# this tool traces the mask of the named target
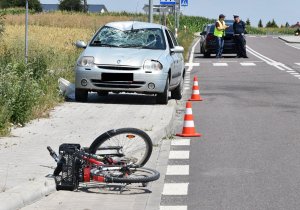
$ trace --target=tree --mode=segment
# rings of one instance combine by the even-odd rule
[[[246,23],[247,26],[251,26],[251,22],[250,22],[249,18],[247,18]]]
[[[286,21],[285,27],[288,28],[290,27],[290,24],[287,22]]]
[[[263,24],[261,19],[260,18],[258,25],[259,28],[263,28]]]
[[[278,28],[278,26],[275,21],[274,18],[272,21],[268,21],[268,23],[266,25],[267,28]]]
[[[274,28],[278,28],[278,26],[275,21],[274,18],[271,23],[272,27]]]
[[[0,4],[1,8],[20,7],[25,7],[26,3],[26,0],[0,0]],[[42,10],[41,4],[39,0],[29,0],[28,3],[29,9],[31,9],[38,12],[41,12]]]
[[[60,0],[59,7],[60,10],[71,11],[83,11],[84,7],[81,0]]]

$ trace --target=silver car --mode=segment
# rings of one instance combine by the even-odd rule
[[[75,96],[76,100],[83,102],[88,100],[88,91],[98,92],[99,95],[106,96],[111,92],[116,93],[127,92],[131,92],[147,94],[156,94],[156,102],[159,104],[168,104],[168,99],[169,91],[171,91],[171,97],[180,101],[183,91],[183,80],[185,74],[183,52],[183,47],[179,46],[176,39],[171,31],[166,27],[161,25],[142,22],[129,21],[123,22],[115,22],[109,23],[98,30],[90,42],[86,44],[82,41],[77,41],[75,46],[86,49],[81,54],[77,61],[76,69]]]

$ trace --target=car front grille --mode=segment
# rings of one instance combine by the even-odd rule
[[[132,71],[138,70],[142,67],[134,66],[130,66],[114,65],[98,65],[97,67],[101,69],[110,70],[117,70]]]

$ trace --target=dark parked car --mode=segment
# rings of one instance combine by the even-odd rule
[[[200,44],[200,51],[204,56],[205,57],[210,57],[211,54],[215,54],[216,52],[217,45],[216,41],[216,37],[214,35],[215,24],[209,24],[204,27],[204,28],[202,32],[200,33],[201,37]],[[233,33],[234,35],[233,28],[233,21],[226,21],[226,24],[230,26],[226,31],[224,41],[225,39],[223,54],[236,54],[236,48]]]

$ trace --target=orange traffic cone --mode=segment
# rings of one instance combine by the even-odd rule
[[[192,95],[190,99],[188,100],[191,101],[202,101],[202,97],[201,99],[198,83],[198,80],[196,76],[194,76],[194,82],[192,90]]]
[[[185,137],[199,137],[203,135],[201,134],[196,132],[194,125],[192,110],[192,104],[191,102],[187,102],[186,105],[186,112],[184,118],[184,124],[182,132],[182,134],[176,134],[176,136]]]

